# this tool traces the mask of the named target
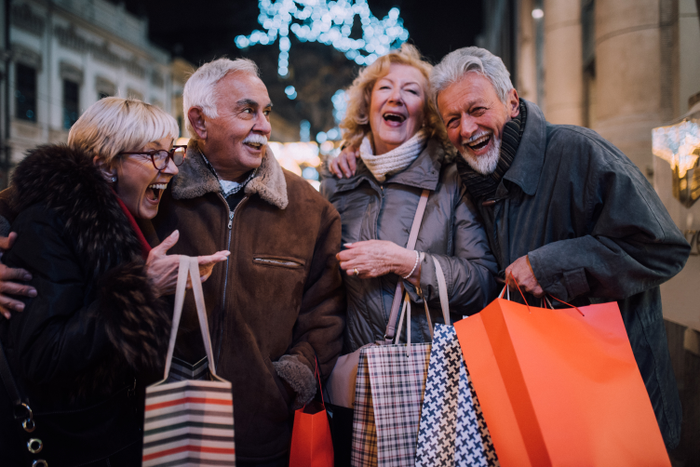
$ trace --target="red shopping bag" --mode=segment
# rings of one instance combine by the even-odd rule
[[[645,466],[671,466],[648,395],[634,358],[617,303],[609,303],[584,307],[554,310],[523,305],[502,299],[497,299],[482,311],[456,323],[455,329],[500,462],[502,466]]]
[[[334,467],[334,453],[329,423],[324,403],[313,401],[295,412],[291,444],[289,467]],[[317,362],[316,364],[316,375],[319,379],[319,389],[321,388]]]

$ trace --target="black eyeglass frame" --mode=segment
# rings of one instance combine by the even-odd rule
[[[168,164],[168,159],[172,160],[175,165],[179,167],[183,164],[186,157],[186,153],[187,145],[175,145],[169,150],[155,150],[149,151],[127,152],[121,152],[120,155],[145,155],[150,156],[151,161],[153,165],[156,170],[160,171],[166,168]],[[155,156],[163,152],[167,153],[167,157],[163,159],[165,161],[164,165],[160,169],[156,164]],[[176,162],[174,156],[177,149],[183,150],[183,155],[182,159],[179,164]]]

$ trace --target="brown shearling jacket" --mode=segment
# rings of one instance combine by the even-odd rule
[[[269,148],[256,175],[245,187],[245,196],[232,213],[222,195],[217,177],[204,161],[195,144],[191,143],[186,161],[162,199],[157,217],[142,229],[152,243],[160,241],[177,228],[181,238],[168,254],[205,255],[228,248],[231,254],[227,262],[215,265],[211,276],[203,285],[217,372],[222,377],[232,382],[237,459],[262,462],[284,456],[289,449],[293,408],[308,401],[317,391],[313,372],[315,355],[322,375],[329,375],[341,349],[346,304],[338,263],[335,257],[340,248],[341,226],[338,212],[308,182],[280,167]],[[176,347],[181,357],[193,363],[204,356],[192,296],[187,296]]]

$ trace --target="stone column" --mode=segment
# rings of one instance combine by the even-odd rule
[[[543,110],[548,121],[555,123],[583,125],[583,80],[582,57],[581,5],[580,0],[544,0],[545,42],[545,90],[546,104]]]
[[[667,123],[672,114],[673,100],[672,70],[669,65],[674,51],[668,46],[662,12],[667,12],[663,5],[667,0],[595,0],[596,41],[597,123],[595,130],[618,147],[649,177],[653,172],[653,157],[651,151],[651,128]]]
[[[537,91],[537,71],[536,48],[536,32],[532,16],[533,0],[522,0],[518,17],[519,24],[518,51],[518,64],[517,83],[513,83],[517,90],[521,98],[526,99],[539,105],[539,97]]]

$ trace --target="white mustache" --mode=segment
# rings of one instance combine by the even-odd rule
[[[259,144],[266,145],[268,141],[266,136],[254,133],[250,133],[244,140],[243,143],[255,143]]]

